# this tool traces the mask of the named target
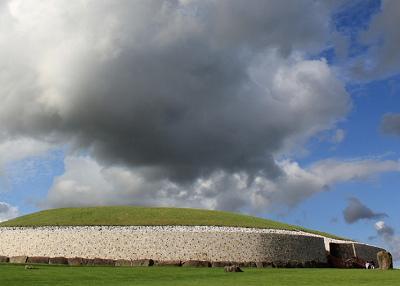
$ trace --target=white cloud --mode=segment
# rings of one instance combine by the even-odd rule
[[[342,129],[338,129],[336,130],[335,130],[334,134],[331,138],[330,140],[332,143],[336,143],[336,144],[340,143],[344,140],[345,136],[345,131]]]
[[[251,181],[248,174],[241,172],[231,174],[223,171],[216,172],[207,177],[200,178],[193,182],[177,184],[165,178],[149,180],[149,176],[157,172],[157,167],[131,169],[120,167],[103,167],[88,157],[68,157],[65,161],[65,174],[56,178],[52,187],[43,203],[47,207],[114,205],[178,206],[185,207],[197,207],[239,212],[246,211],[253,213],[265,213],[275,210],[277,206],[291,208],[296,206],[303,201],[322,191],[329,191],[335,184],[352,180],[363,180],[384,171],[399,171],[400,163],[389,161],[382,162],[376,161],[350,162],[321,161],[306,169],[302,169],[297,163],[288,161],[277,162],[283,173],[278,180],[257,176]]]
[[[3,188],[8,185],[7,179],[7,175],[5,171],[5,167],[11,165],[12,163],[20,161],[27,158],[38,157],[42,157],[46,156],[49,149],[51,145],[47,143],[29,138],[18,138],[16,139],[10,139],[2,141],[0,139],[0,177],[2,181]]]
[[[32,157],[45,156],[47,151],[50,147],[50,145],[46,143],[41,141],[28,138],[17,138],[19,139],[5,140],[2,143],[0,140],[0,163],[5,164],[3,163],[8,163],[21,160],[28,157]]]
[[[378,173],[394,171],[400,171],[400,161],[393,161],[389,160],[383,161],[367,160],[348,162],[343,162],[336,160],[330,159],[320,161],[313,164],[310,168],[310,172],[314,174],[319,177],[323,177],[327,183],[334,183],[350,181],[362,180],[366,180],[374,178]]]
[[[0,222],[8,220],[14,218],[18,216],[18,207],[14,207],[4,202],[0,202]]]
[[[399,237],[395,235],[395,231],[393,227],[386,225],[385,221],[380,221],[376,223],[375,224],[375,229],[377,230],[377,234],[381,237],[382,241],[390,247],[390,251],[392,255],[393,260],[398,261],[400,260],[400,237]]]

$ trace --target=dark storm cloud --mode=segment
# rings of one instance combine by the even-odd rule
[[[348,97],[341,83],[334,78],[324,62],[304,64],[290,57],[292,53],[318,46],[329,33],[325,24],[330,14],[322,2],[301,1],[289,6],[279,1],[113,1],[76,2],[56,1],[7,1],[1,5],[2,18],[0,47],[3,51],[1,67],[8,71],[2,75],[1,100],[1,129],[3,138],[27,136],[50,142],[70,142],[71,150],[89,150],[91,155],[104,165],[122,165],[130,167],[152,167],[145,175],[151,179],[167,178],[179,182],[191,181],[221,169],[229,173],[245,171],[252,178],[258,175],[275,179],[282,173],[274,160],[274,154],[282,150],[286,143],[293,138],[301,140],[320,130],[332,127],[334,122],[348,111]]]
[[[381,124],[378,128],[383,134],[390,135],[395,135],[400,136],[400,114],[388,113],[384,114],[381,118]]]
[[[361,219],[380,219],[384,217],[388,217],[388,215],[384,213],[375,213],[369,208],[361,203],[358,199],[353,197],[350,197],[346,199],[351,203],[343,210],[343,216],[346,222],[349,224],[353,223]]]

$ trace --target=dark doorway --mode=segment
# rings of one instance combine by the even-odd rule
[[[343,261],[345,261],[354,257],[355,257],[353,246],[351,243],[330,243],[330,255],[340,259]]]

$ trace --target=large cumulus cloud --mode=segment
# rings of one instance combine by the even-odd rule
[[[275,210],[283,211],[282,206],[292,208],[321,191],[331,190],[335,184],[355,180],[370,180],[379,173],[391,171],[400,171],[400,162],[390,161],[378,161],[368,160],[352,162],[342,162],[334,160],[327,160],[316,162],[309,167],[304,169],[300,167],[298,163],[287,160],[276,162],[283,174],[277,179],[271,179],[261,176],[255,176],[252,184],[248,184],[248,173],[244,172],[229,173],[221,170],[215,172],[207,177],[198,178],[192,182],[178,184],[166,178],[149,180],[146,176],[147,168],[141,168],[107,167],[101,166],[90,157],[66,157],[65,162],[65,173],[56,178],[45,200],[38,202],[39,206],[63,207],[70,206],[125,205],[167,206],[204,208],[238,212],[247,212],[255,214]],[[381,218],[386,214],[376,214],[353,197],[354,202],[347,207],[346,218],[352,222],[361,218]]]
[[[66,159],[66,166],[87,167],[88,176],[66,174],[55,181],[46,202],[50,207],[67,202],[78,204],[79,198],[93,198],[93,189],[99,198],[88,204],[173,204],[179,201],[194,205],[200,203],[213,208],[234,208],[250,204],[258,208],[267,206],[271,199],[267,193],[275,193],[277,184],[290,180],[284,163],[276,158],[292,154],[306,140],[321,131],[335,128],[335,123],[346,115],[351,106],[343,84],[334,76],[325,59],[309,60],[311,52],[317,54],[329,35],[328,24],[332,5],[324,1],[298,1],[292,5],[278,1],[61,1],[15,1],[3,1],[0,5],[0,47],[2,51],[0,83],[0,138],[3,142],[28,138],[49,144],[67,144],[71,155],[84,152],[88,159]],[[95,184],[87,178],[99,179],[97,188],[87,187]]]

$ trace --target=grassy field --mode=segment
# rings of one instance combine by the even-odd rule
[[[121,207],[95,207],[73,208],[65,208],[46,210],[23,216],[7,221],[0,223],[0,227],[31,226],[53,226],[102,225],[117,226],[136,225],[143,226],[166,225],[186,225],[191,226],[195,225],[208,226],[228,226],[296,230],[301,230],[339,239],[343,239],[333,235],[296,226],[256,217],[233,213],[198,209],[176,208],[129,207]]]
[[[390,270],[386,271],[380,270],[350,269],[286,269],[282,268],[276,269],[243,268],[243,273],[225,273],[222,268],[193,268],[171,267],[135,267],[63,266],[37,265],[37,269],[24,269],[24,264],[19,265],[15,264],[0,263],[0,285],[75,285],[167,285],[269,285],[333,285],[337,286],[344,285],[352,286],[357,285],[369,286],[384,285],[399,285],[400,270]]]

